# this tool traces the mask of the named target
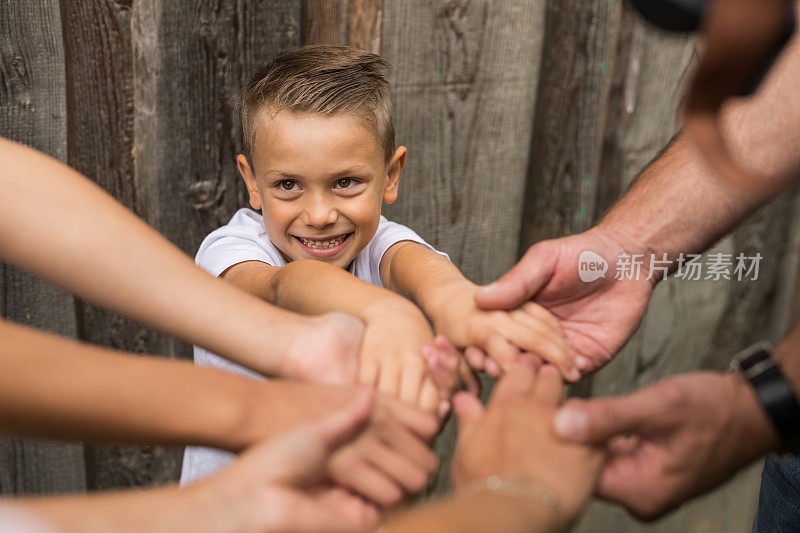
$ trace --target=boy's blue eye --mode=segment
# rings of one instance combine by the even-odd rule
[[[354,185],[355,180],[351,178],[343,178],[338,180],[337,181],[335,187],[336,188],[347,188],[353,185]]]

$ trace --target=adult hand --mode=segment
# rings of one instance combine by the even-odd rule
[[[381,393],[377,393],[368,425],[356,439],[336,451],[329,461],[328,472],[330,479],[342,486],[352,490],[384,508],[399,503],[405,495],[417,493],[425,487],[430,476],[438,466],[436,458],[428,444],[439,429],[439,423],[433,415]]]
[[[333,488],[321,484],[325,475],[325,467],[331,455],[343,445],[354,438],[367,422],[371,411],[372,394],[365,389],[350,405],[320,421],[301,428],[245,452],[232,465],[211,477],[185,489],[190,495],[206,505],[196,507],[209,513],[204,518],[204,530],[245,532],[252,531],[349,531],[366,527],[374,523],[378,517],[377,511],[358,497],[340,488]]]
[[[559,501],[554,509],[558,515],[555,521],[561,527],[565,527],[576,518],[592,494],[602,460],[602,453],[587,446],[564,442],[557,438],[552,429],[552,421],[561,397],[563,386],[557,370],[550,366],[544,366],[537,375],[533,368],[523,365],[509,371],[498,383],[486,409],[476,397],[467,393],[458,393],[454,399],[454,406],[459,419],[460,430],[453,466],[453,480],[457,493],[472,481],[484,479],[492,475],[527,483],[555,494]]]
[[[616,238],[604,227],[598,226],[583,233],[558,239],[539,242],[531,247],[517,265],[499,279],[476,294],[475,301],[483,309],[513,309],[530,300],[546,307],[557,317],[569,343],[578,354],[575,360],[576,366],[584,372],[596,370],[609,361],[639,326],[656,280],[647,278],[649,265],[643,265],[639,280],[616,280],[616,265],[619,254],[632,252],[633,246],[623,246],[621,238]],[[589,282],[582,281],[579,276],[579,259],[583,251],[590,251],[600,255],[608,262],[608,268],[603,277]]]
[[[749,385],[739,375],[704,372],[684,375],[668,379],[624,397],[568,401],[555,416],[554,428],[561,437],[582,443],[606,446],[608,454],[600,476],[597,495],[621,503],[635,516],[645,519],[655,518],[692,497],[706,491],[720,483],[748,463],[777,446],[777,436]]]

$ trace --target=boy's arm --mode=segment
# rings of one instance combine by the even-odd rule
[[[344,312],[360,318],[367,326],[361,346],[360,381],[373,386],[386,393],[396,395],[402,400],[419,405],[428,410],[435,410],[439,405],[439,394],[433,382],[427,377],[421,351],[423,347],[433,343],[434,338],[426,318],[415,305],[399,295],[361,280],[342,269],[317,260],[297,260],[279,268],[256,261],[248,261],[232,266],[222,274],[223,279],[277,306],[301,313],[314,315],[331,312]]]
[[[415,242],[403,241],[392,246],[384,256],[381,265],[381,277],[385,287],[401,294],[416,302],[433,323],[436,332],[448,336],[457,347],[487,354],[491,360],[486,362],[487,370],[495,374],[499,373],[498,365],[506,370],[520,358],[521,351],[534,353],[558,367],[565,378],[572,380],[580,378],[578,370],[574,368],[571,351],[555,318],[542,306],[526,304],[512,311],[482,311],[474,304],[474,296],[480,287],[465,278],[455,265],[437,253]],[[468,354],[471,364],[475,359]]]

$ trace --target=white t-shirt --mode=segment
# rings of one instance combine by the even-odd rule
[[[246,261],[260,261],[272,266],[281,267],[286,265],[286,261],[266,234],[262,216],[250,209],[242,208],[234,214],[228,224],[214,231],[204,239],[196,256],[196,264],[217,277],[233,265]],[[412,230],[400,224],[392,222],[381,216],[376,233],[367,245],[356,257],[349,268],[349,272],[363,281],[382,287],[379,270],[382,257],[391,246],[402,241],[416,242],[436,251]],[[231,461],[235,455],[226,451],[189,445],[184,454],[180,484],[186,484],[211,474]],[[261,380],[266,379],[261,374],[195,346],[194,351],[194,361],[198,366],[214,367]],[[448,258],[447,254],[437,252]]]

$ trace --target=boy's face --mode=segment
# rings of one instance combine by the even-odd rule
[[[237,163],[248,189],[251,207],[262,210],[265,228],[270,239],[288,260],[311,259],[321,260],[345,269],[371,239],[377,230],[383,202],[391,203],[396,199],[399,176],[405,161],[406,149],[399,147],[388,165],[373,132],[357,117],[343,114],[333,116],[280,112],[274,115],[263,113],[256,126],[252,170],[243,154],[238,156]]]

